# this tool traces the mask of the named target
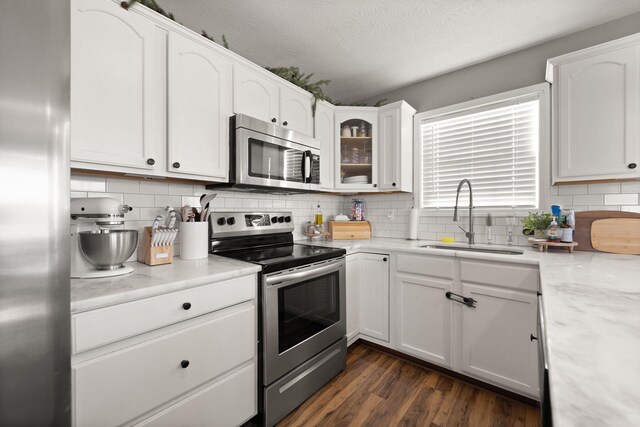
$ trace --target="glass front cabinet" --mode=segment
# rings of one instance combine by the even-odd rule
[[[335,112],[336,149],[335,154],[336,163],[335,172],[335,188],[341,190],[364,191],[378,191],[378,108],[370,107],[336,107]]]

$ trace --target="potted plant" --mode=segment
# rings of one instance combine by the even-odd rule
[[[535,238],[545,238],[545,231],[550,225],[552,221],[552,217],[550,213],[545,213],[529,212],[528,216],[522,219],[523,230],[523,234],[528,235],[534,235]]]

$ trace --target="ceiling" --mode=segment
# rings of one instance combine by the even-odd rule
[[[324,92],[333,98],[345,102],[360,100],[400,87],[493,58],[640,11],[640,1],[636,0],[269,0],[156,0],[164,9],[173,12],[177,21],[198,32],[205,30],[219,42],[224,33],[232,51],[262,66],[298,66],[304,73],[315,73],[314,78],[332,80]]]

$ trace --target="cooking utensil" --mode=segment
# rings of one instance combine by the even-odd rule
[[[594,249],[599,251],[620,254],[629,254],[640,255],[640,219],[636,218],[611,218],[607,219],[600,219],[593,222],[591,228],[591,243]]]
[[[78,233],[81,253],[99,270],[111,270],[122,267],[124,262],[132,255],[136,248],[138,240],[138,230],[103,229],[102,230],[86,231]]]
[[[209,205],[211,201],[217,197],[217,193],[212,193],[208,195],[207,194],[203,194],[200,199],[200,203],[201,205],[202,211],[200,215],[200,221],[208,221],[208,219],[210,212]]]
[[[595,251],[592,245],[591,238],[591,228],[594,221],[607,218],[640,218],[640,213],[621,211],[584,211],[584,212],[575,212],[575,226],[573,238],[574,242],[578,242],[580,245],[574,249],[580,251]]]

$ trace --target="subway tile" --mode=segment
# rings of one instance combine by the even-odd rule
[[[603,205],[603,195],[595,194],[589,195],[573,195],[573,201],[572,205]]]
[[[140,191],[140,181],[129,179],[107,178],[106,183],[106,188],[108,192],[121,193],[129,193],[138,194]]]
[[[182,202],[181,196],[155,195],[155,206],[158,207],[163,208],[167,206],[174,208],[178,208],[181,207],[181,200]]]
[[[604,205],[638,205],[638,194],[605,194],[605,200]]]
[[[573,200],[572,196],[568,195],[563,195],[565,196],[551,196],[549,197],[549,201],[550,205],[560,205],[561,207],[570,206],[573,204]]]
[[[632,206],[621,206],[621,210],[623,211],[640,213],[640,205],[636,205]]]
[[[589,194],[597,194],[616,193],[620,193],[620,183],[601,183],[599,184],[589,184],[588,187]]]
[[[640,182],[625,182],[621,183],[621,192],[624,193],[640,193]]]
[[[210,191],[212,190],[206,190],[205,185],[202,185],[197,184],[193,185],[193,191],[192,195],[196,196],[200,196],[205,193]],[[228,193],[230,192],[220,191],[216,191],[219,193],[219,197],[220,197],[220,193]]]
[[[190,205],[188,206],[199,208],[201,207],[200,201],[200,197],[198,196],[182,196],[180,205],[183,206]],[[219,203],[224,203],[224,198],[217,197],[211,202],[215,202],[213,206],[219,206]]]
[[[70,190],[73,191],[101,192],[106,192],[106,179],[103,177],[95,177],[80,175],[72,175],[70,179]]]
[[[168,182],[169,186],[168,190],[170,195],[190,196],[194,195],[194,187],[192,184],[174,183],[169,183]]]
[[[588,186],[586,185],[560,185],[562,186],[558,186],[558,195],[571,195],[588,194]]]
[[[122,194],[114,193],[109,193],[99,192],[93,193],[95,192],[89,192],[88,194],[87,192],[87,197],[93,198],[98,197],[108,197],[113,198],[120,201],[120,203],[123,203],[123,196]]]
[[[156,206],[155,204],[155,200],[153,195],[131,194],[124,194],[124,202],[130,206],[135,207],[152,207]]]
[[[606,205],[608,206],[600,205],[590,205],[587,210],[590,211],[602,210],[609,211],[618,211],[620,210],[620,206],[614,205]]]
[[[140,181],[140,194],[149,194],[168,195],[168,183],[164,182],[148,181]]]
[[[70,198],[86,198],[87,196],[87,192],[75,191],[71,191],[70,194]]]

